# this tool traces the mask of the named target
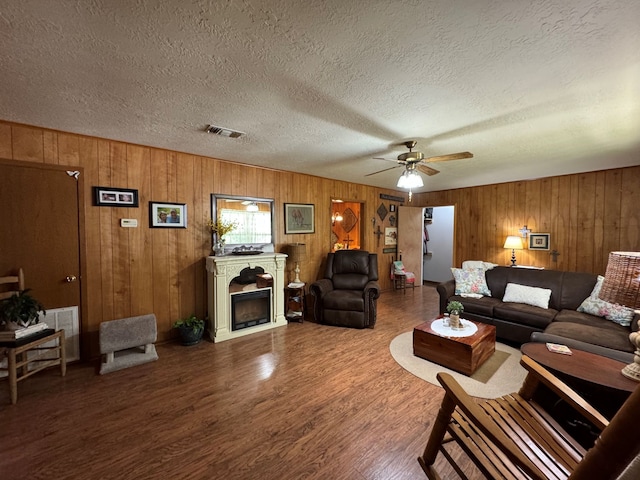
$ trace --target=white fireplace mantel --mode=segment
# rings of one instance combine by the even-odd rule
[[[284,315],[284,287],[285,267],[287,255],[280,253],[265,253],[257,255],[237,255],[209,256],[206,260],[206,265],[208,284],[209,335],[214,342],[218,342],[286,325],[287,321]],[[271,301],[272,309],[271,322],[234,331],[232,330],[230,283],[243,269],[261,267],[265,273],[271,274],[273,278],[273,284]]]

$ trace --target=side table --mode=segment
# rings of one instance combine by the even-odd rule
[[[59,364],[61,376],[65,376],[66,371],[65,335],[63,330],[48,329],[28,337],[12,341],[0,342],[0,348],[7,348],[8,365],[6,369],[8,372],[11,404],[17,404],[17,383],[22,380],[48,367]],[[52,341],[58,341],[55,346],[48,347],[43,345]],[[28,352],[36,351],[36,354],[29,357]],[[53,353],[55,358],[47,356]]]
[[[521,346],[521,352],[550,370],[579,394],[608,419],[612,417],[638,385],[638,383],[623,376],[621,370],[626,364],[609,358],[572,348],[572,355],[567,355],[550,352],[544,343],[528,343]],[[575,436],[586,448],[590,447],[599,433],[585,420],[581,418],[574,418],[575,411],[565,406],[563,401],[543,395],[538,400],[567,430],[573,431]],[[542,388],[543,393],[547,389]]]
[[[293,286],[290,285],[285,288],[285,304],[286,308],[285,317],[288,321],[296,321],[302,323],[304,318],[305,308],[305,284],[304,283]]]

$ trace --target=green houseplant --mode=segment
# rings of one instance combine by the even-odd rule
[[[460,314],[464,311],[464,307],[462,303],[458,301],[450,301],[447,305],[446,309],[450,314],[449,324],[451,328],[458,329],[462,327],[462,324],[460,320]]]
[[[26,289],[5,299],[0,302],[0,323],[4,324],[6,329],[14,330],[19,328],[28,326],[39,322],[39,311],[46,313],[42,304],[32,296],[28,294],[29,289]]]
[[[203,336],[205,323],[203,319],[198,319],[193,313],[190,317],[176,321],[173,325],[180,333],[182,345],[188,346],[196,344],[200,342]]]
[[[458,301],[450,301],[447,305],[446,310],[451,314],[455,315],[459,315],[464,311],[464,307],[462,303]]]

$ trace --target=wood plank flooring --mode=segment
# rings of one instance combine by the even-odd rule
[[[389,344],[394,337],[437,314],[437,294],[432,286],[406,292],[384,292],[378,302],[378,319],[375,329],[357,330],[319,325],[309,321],[216,344],[206,341],[190,348],[174,343],[157,345],[159,361],[102,376],[97,375],[97,363],[71,364],[64,379],[54,369],[42,372],[19,384],[17,405],[10,406],[7,381],[0,382],[0,478],[5,479],[323,479],[378,480],[426,478],[416,459],[422,453],[444,391],[417,378],[400,367],[389,354]],[[445,478],[458,478],[442,459],[438,458]]]

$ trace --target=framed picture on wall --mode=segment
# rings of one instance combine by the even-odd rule
[[[528,248],[532,250],[549,250],[550,242],[550,234],[546,233],[529,233],[529,244]]]
[[[186,228],[187,224],[187,204],[181,204],[157,202],[150,202],[150,227],[155,228]]]
[[[138,195],[138,190],[130,189],[95,186],[93,187],[94,199],[94,206],[101,206],[126,207],[132,207],[134,208],[139,206]]]
[[[397,228],[395,227],[385,227],[385,246],[390,245],[397,245]]]
[[[284,205],[285,213],[285,234],[308,233],[314,233],[315,229],[314,210],[314,204],[301,204],[285,203]]]

